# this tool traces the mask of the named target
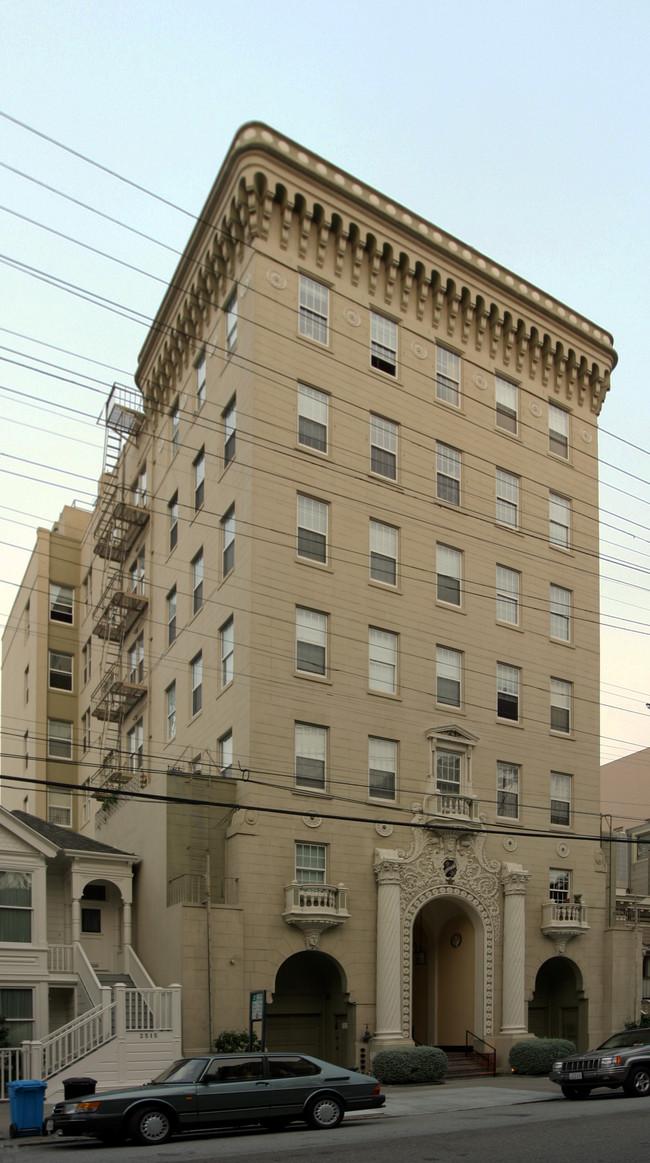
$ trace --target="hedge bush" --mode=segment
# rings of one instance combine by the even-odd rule
[[[509,1055],[509,1063],[514,1073],[524,1075],[541,1075],[549,1073],[554,1062],[576,1052],[576,1047],[573,1042],[565,1039],[541,1038],[534,1038],[518,1042],[511,1047]]]
[[[218,1053],[231,1053],[244,1052],[248,1051],[249,1043],[249,1036],[248,1031],[224,1030],[215,1038],[214,1045],[214,1050]],[[254,1033],[252,1049],[255,1051],[259,1051],[263,1048],[258,1037]]]
[[[432,1083],[441,1080],[446,1073],[448,1062],[446,1054],[440,1048],[428,1046],[418,1046],[408,1048],[380,1051],[372,1060],[371,1069],[379,1081],[385,1084],[405,1084]]]

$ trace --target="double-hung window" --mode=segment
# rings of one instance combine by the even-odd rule
[[[551,637],[566,642],[570,641],[571,615],[571,591],[551,583],[550,588],[550,631]]]
[[[549,871],[549,896],[550,900],[556,903],[564,903],[568,901],[570,893],[570,881],[571,877],[570,870],[564,869],[551,868]]]
[[[72,821],[72,793],[69,791],[52,789],[47,790],[47,815],[48,823],[64,827],[71,827]]]
[[[548,419],[549,423],[549,452],[564,459],[568,459],[569,451],[569,413],[564,409],[549,403]]]
[[[518,819],[519,815],[520,769],[516,764],[498,761],[497,766],[497,815],[504,818]]]
[[[0,942],[15,943],[30,943],[32,939],[32,875],[28,872],[8,870],[0,872]],[[3,1010],[3,1017],[8,1017],[7,1011]]]
[[[142,769],[143,765],[143,742],[144,736],[143,721],[140,717],[136,722],[127,732],[127,748],[129,763],[129,768],[132,772],[136,772]]]
[[[519,477],[500,469],[496,469],[496,522],[517,530],[519,526]]]
[[[441,346],[436,346],[436,399],[457,407],[460,407],[460,357]]]
[[[220,773],[223,777],[230,778],[233,774],[233,738],[232,731],[229,731],[219,739],[219,765]]]
[[[196,614],[203,604],[204,559],[203,556],[203,551],[201,548],[191,562],[192,574],[192,606],[193,614]]]
[[[54,583],[50,583],[49,592],[49,616],[50,620],[60,622],[67,624],[73,624],[73,607],[74,591],[72,587]]]
[[[83,684],[85,685],[91,678],[92,670],[92,637],[90,637],[85,644],[82,649]]]
[[[398,637],[395,633],[372,627],[369,630],[369,690],[377,692],[392,694],[396,693],[397,689]]]
[[[503,663],[497,663],[497,718],[517,722],[520,718],[520,669]]]
[[[436,497],[453,505],[460,505],[461,475],[461,453],[457,450],[450,447],[440,442],[436,442]]]
[[[570,501],[566,498],[551,491],[549,498],[549,527],[550,544],[569,549],[570,543],[570,528],[571,506]]]
[[[296,842],[295,847],[295,879],[300,884],[324,884],[326,871],[326,845]]]
[[[436,703],[457,707],[461,707],[462,653],[456,650],[441,646],[436,647]]]
[[[222,558],[222,577],[226,577],[231,572],[234,567],[235,547],[235,509],[233,505],[228,511],[221,521]]]
[[[48,757],[53,759],[72,760],[72,722],[53,719],[48,719]]]
[[[179,403],[178,399],[170,410],[170,445],[171,459],[177,454],[180,444],[180,418]]]
[[[295,725],[295,773],[296,787],[313,790],[324,791],[326,786],[326,767],[328,730],[324,727],[298,721]]]
[[[141,685],[144,680],[144,632],[142,632],[133,643],[129,650],[128,656],[129,666],[129,680],[131,684],[136,684]]]
[[[496,571],[496,586],[497,620],[513,626],[519,626],[520,580],[519,572],[497,564]]]
[[[167,742],[171,741],[175,738],[176,732],[176,682],[174,681],[166,688],[166,710],[167,732]]]
[[[225,319],[225,344],[227,356],[235,350],[237,339],[238,312],[237,289],[235,288],[224,307]]]
[[[202,708],[202,652],[199,652],[190,663],[191,685],[191,714],[196,715]]]
[[[571,734],[571,716],[572,686],[571,682],[552,677],[550,681],[550,724],[551,730],[565,734]]]
[[[298,424],[297,439],[299,444],[323,453],[328,451],[328,395],[307,385],[298,383]]]
[[[147,479],[146,464],[140,470],[133,484],[132,491],[132,499],[134,507],[146,507],[147,497]]]
[[[571,823],[571,802],[572,778],[569,774],[551,771],[550,784],[550,823],[554,825],[569,827]]]
[[[169,551],[171,552],[176,546],[178,539],[178,492],[175,492],[168,504],[169,526]]]
[[[144,595],[145,591],[145,581],[146,553],[143,545],[137,555],[130,568],[130,575],[131,593],[136,594]]]
[[[49,688],[69,692],[73,691],[73,656],[70,654],[66,654],[51,650],[49,652]]]
[[[205,401],[206,389],[206,364],[205,351],[199,357],[195,365],[196,377],[196,412],[200,411]]]
[[[370,579],[392,586],[396,586],[397,578],[398,531],[393,527],[371,519],[370,524]]]
[[[461,605],[461,551],[442,545],[437,545],[436,554],[436,584],[437,600],[457,606]]]
[[[387,801],[394,801],[396,797],[397,751],[397,743],[393,740],[370,736],[368,745],[369,798]]]
[[[297,556],[322,563],[327,563],[327,529],[328,507],[326,503],[299,493],[297,505]]]
[[[327,615],[299,606],[296,610],[296,669],[304,673],[325,675],[327,664]]]
[[[236,429],[237,425],[236,410],[236,399],[234,396],[223,413],[223,436],[224,440],[223,449],[223,455],[224,469],[232,461],[235,455],[236,447]]]
[[[460,753],[436,748],[435,758],[436,770],[436,787],[439,792],[446,795],[459,795],[461,791],[461,775],[462,757]]]
[[[329,292],[328,288],[304,275],[299,275],[299,333],[304,336],[322,344],[326,345],[328,341]]]
[[[234,679],[234,618],[231,616],[222,626],[220,632],[221,676],[221,684],[222,688],[227,686]]]
[[[371,413],[370,420],[370,466],[371,472],[391,480],[397,480],[397,447],[398,431],[397,424]]]
[[[496,425],[509,433],[516,434],[518,429],[518,390],[515,384],[497,375],[495,395],[496,401]]]
[[[193,462],[194,509],[196,513],[202,506],[204,502],[205,476],[205,451],[203,447],[197,455]]]
[[[177,632],[177,589],[175,585],[167,596],[167,643],[169,647],[175,640]]]
[[[397,364],[397,323],[371,310],[371,366],[392,376],[396,376]]]

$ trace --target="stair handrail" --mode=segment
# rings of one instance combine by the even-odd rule
[[[482,1037],[469,1030],[465,1030],[465,1052],[467,1056],[471,1051],[477,1054],[480,1058],[484,1059],[490,1069],[491,1074],[496,1075],[496,1048]],[[472,1043],[476,1041],[487,1047],[490,1052],[486,1054],[476,1048],[473,1044],[470,1046],[470,1039],[472,1039]]]

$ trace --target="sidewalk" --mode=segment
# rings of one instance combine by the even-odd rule
[[[414,1114],[420,1111],[478,1109],[486,1107],[496,1107],[559,1099],[561,1095],[560,1088],[545,1077],[528,1077],[509,1074],[495,1076],[449,1080],[436,1085],[398,1086],[382,1086],[387,1098],[386,1106],[377,1112],[364,1111],[346,1117],[382,1117],[386,1115]],[[39,1136],[20,1136],[11,1141],[9,1133],[10,1117],[10,1106],[7,1102],[0,1102],[0,1141],[9,1141],[16,1145],[27,1145],[47,1141]],[[45,1118],[50,1113],[51,1104],[45,1103]],[[61,1142],[59,1138],[51,1141]]]

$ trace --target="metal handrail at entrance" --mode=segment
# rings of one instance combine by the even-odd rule
[[[496,1076],[496,1048],[481,1037],[469,1030],[465,1031],[465,1052],[468,1057],[470,1053],[474,1053],[484,1060],[491,1074]],[[487,1049],[487,1053],[478,1049],[475,1044],[477,1042]]]

